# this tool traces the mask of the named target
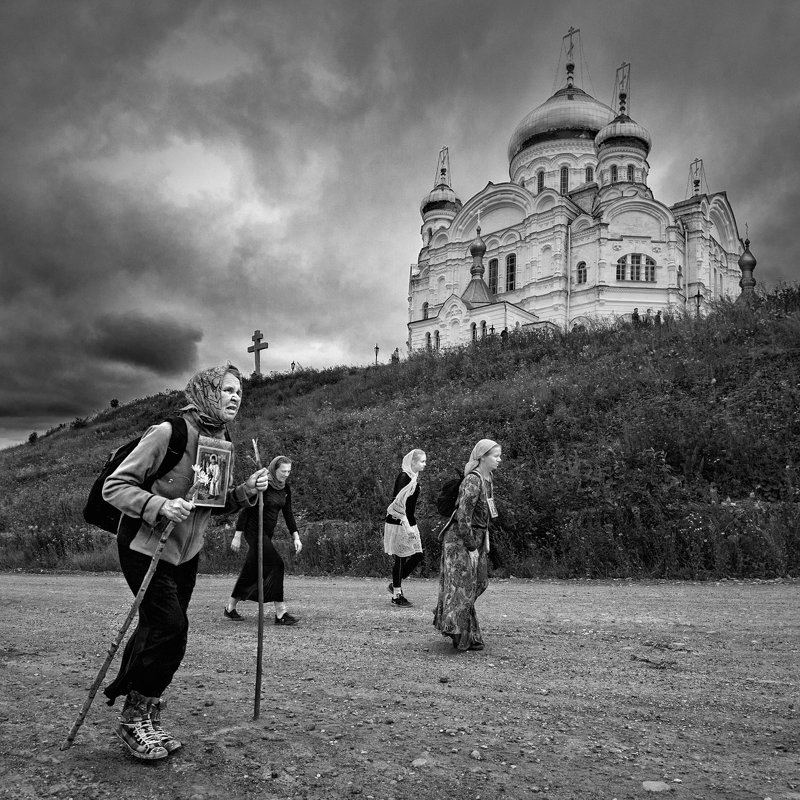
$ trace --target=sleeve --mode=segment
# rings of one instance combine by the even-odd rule
[[[404,472],[400,472],[395,481],[393,491],[392,497],[390,499],[390,503],[394,500],[402,489],[411,482],[411,478]]]
[[[250,506],[241,510],[237,517],[235,527],[235,531],[240,531],[244,532],[247,524],[250,513]]]
[[[156,473],[164,458],[168,448],[172,430],[171,424],[167,421],[151,427],[143,435],[138,445],[106,480],[103,487],[102,498],[128,516],[142,519],[150,526],[155,525],[160,511],[167,499],[141,488],[145,481]]]
[[[417,501],[420,494],[420,486],[418,484],[415,490],[406,500],[406,515],[409,523],[412,527],[417,524],[415,514]]]
[[[473,532],[471,523],[473,514],[481,493],[481,481],[478,476],[470,474],[463,479],[458,500],[458,512],[457,516],[460,533],[465,545],[466,549],[471,551],[477,549],[478,543],[477,538]]]
[[[285,489],[286,491],[286,501],[282,510],[283,515],[290,534],[291,534],[298,530],[297,524],[293,515],[291,496],[291,490],[287,482]]]

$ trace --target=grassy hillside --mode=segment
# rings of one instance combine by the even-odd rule
[[[283,453],[294,459],[294,498],[306,529],[304,554],[289,566],[297,571],[381,574],[389,561],[382,554],[382,518],[402,454],[416,446],[429,453],[420,511],[426,551],[425,571],[435,571],[438,557],[436,534],[441,523],[433,502],[439,485],[463,465],[475,440],[490,437],[503,444],[504,462],[496,476],[496,495],[502,518],[494,534],[496,568],[516,575],[710,577],[800,575],[800,289],[784,287],[761,299],[753,308],[720,303],[706,317],[678,319],[660,327],[605,327],[563,335],[539,333],[512,336],[504,349],[497,336],[454,351],[416,354],[401,364],[366,368],[333,368],[246,382],[243,408],[233,428],[240,474],[247,470],[250,439],[257,436],[264,456]],[[114,567],[106,537],[82,525],[81,509],[89,486],[108,451],[181,405],[180,391],[139,400],[53,431],[30,444],[0,452],[5,491],[0,502],[0,567]],[[203,569],[236,570],[240,559],[226,553],[221,520],[210,534]]]

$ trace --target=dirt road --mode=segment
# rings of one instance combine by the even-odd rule
[[[292,628],[265,625],[265,670],[260,720],[252,721],[256,639],[255,604],[242,604],[245,623],[227,622],[220,613],[235,578],[201,576],[190,610],[192,627],[187,655],[172,687],[167,723],[186,745],[164,761],[145,765],[126,755],[112,733],[117,713],[97,698],[72,749],[59,749],[131,601],[120,575],[36,575],[0,574],[0,786],[1,798],[176,798],[367,798],[377,800],[431,800],[441,798],[638,798],[660,793],[677,798],[763,798],[800,800],[800,583],[791,582],[656,583],[495,580],[477,606],[488,647],[482,652],[457,653],[431,626],[436,582],[411,579],[405,589],[414,606],[407,610],[391,607],[385,580],[287,577],[287,601],[302,623]]]

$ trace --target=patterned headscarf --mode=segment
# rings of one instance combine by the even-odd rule
[[[401,467],[403,472],[411,478],[410,483],[402,488],[387,509],[387,514],[396,518],[401,518],[407,515],[405,505],[407,499],[416,489],[417,485],[418,473],[412,469],[412,464],[415,458],[421,455],[424,455],[424,451],[417,449],[413,449],[404,456]]]
[[[278,490],[284,489],[286,483],[286,479],[278,479],[277,470],[282,464],[290,464],[292,463],[290,459],[282,455],[274,458],[270,463],[268,467],[268,479],[269,485]]]
[[[189,381],[184,392],[189,405],[180,410],[196,410],[201,422],[206,426],[212,429],[221,429],[225,424],[220,407],[221,389],[225,375],[229,373],[235,376],[241,382],[242,378],[239,370],[229,363],[225,365],[216,366],[196,373]]]
[[[474,447],[470,455],[469,460],[465,466],[464,471],[464,476],[476,469],[479,465],[480,459],[488,453],[494,448],[499,446],[497,442],[489,439],[481,439]]]

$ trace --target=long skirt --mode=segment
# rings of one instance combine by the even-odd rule
[[[475,609],[476,600],[488,587],[488,570],[486,553],[480,552],[476,567],[470,561],[469,554],[462,542],[446,534],[442,546],[438,601],[434,613],[434,625],[442,634],[451,638],[455,647],[461,650],[467,650],[472,645],[484,644]]]
[[[264,602],[282,602],[284,598],[284,580],[285,566],[283,560],[273,544],[271,536],[264,534],[263,539],[263,574]],[[246,535],[248,550],[246,558],[238,579],[231,594],[236,600],[245,600],[258,601],[258,555],[257,536],[250,537]]]

